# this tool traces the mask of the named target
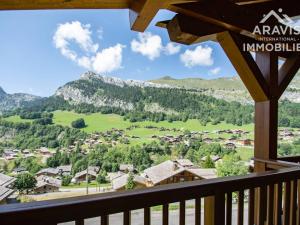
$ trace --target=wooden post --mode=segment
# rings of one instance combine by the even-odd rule
[[[214,220],[215,198],[214,196],[212,196],[204,198],[204,224],[207,225],[214,225]]]
[[[265,52],[256,52],[256,62],[262,73],[267,83],[269,90],[269,95],[267,101],[255,101],[255,132],[254,155],[255,158],[264,159],[268,160],[277,158],[277,140],[278,118],[278,92],[277,94],[278,86],[278,58],[275,53]],[[266,170],[264,163],[258,163],[258,161],[255,165],[255,172],[261,172]]]

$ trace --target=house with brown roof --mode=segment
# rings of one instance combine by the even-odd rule
[[[144,170],[143,176],[147,179],[151,186],[155,186],[165,184],[182,182],[189,181],[213,178],[217,177],[215,169],[205,169],[199,168],[193,165],[184,166],[177,161],[173,161],[169,160],[162,163]]]
[[[42,169],[38,172],[36,174],[37,177],[42,176],[44,176],[55,177],[59,175],[59,170],[56,168],[45,168],[43,169]]]
[[[7,203],[7,198],[13,194],[14,192],[14,190],[10,188],[13,184],[16,179],[13,177],[8,176],[4,174],[0,173],[0,204],[3,204]]]
[[[88,170],[84,170],[80,172],[76,173],[72,180],[72,182],[76,183],[85,182],[87,179],[87,175],[90,181],[92,180],[96,180],[97,176],[97,172],[93,171],[95,170],[89,169]]]
[[[129,174],[125,174],[121,176],[112,180],[112,188],[117,191],[121,191],[126,189],[126,186],[128,182]],[[144,188],[148,186],[148,182],[146,178],[142,176],[135,174],[133,176],[133,181],[135,185],[135,189]]]
[[[55,178],[42,175],[37,178],[37,183],[35,189],[34,187],[34,192],[40,194],[45,193],[58,192],[60,187],[61,187],[61,180]]]

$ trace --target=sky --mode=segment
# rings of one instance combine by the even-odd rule
[[[0,41],[0,86],[8,93],[17,93],[22,92],[42,96],[51,96],[57,88],[70,81],[78,79],[83,72],[93,71],[102,75],[118,77],[124,79],[147,80],[156,79],[166,75],[176,78],[198,77],[208,79],[235,76],[236,72],[219,45],[213,42],[209,42],[188,46],[171,43],[166,30],[155,26],[156,22],[172,18],[175,15],[167,11],[160,11],[145,32],[141,33],[130,30],[128,15],[128,10],[56,10],[52,11],[0,11],[0,26],[1,30]]]

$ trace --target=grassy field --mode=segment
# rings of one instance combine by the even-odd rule
[[[85,121],[87,126],[83,130],[88,133],[98,132],[105,131],[109,130],[113,128],[124,129],[133,125],[137,125],[143,128],[146,126],[152,126],[170,128],[170,129],[174,128],[183,130],[200,131],[211,131],[225,129],[241,129],[247,131],[253,131],[253,124],[251,124],[240,126],[229,124],[223,122],[216,125],[208,124],[205,126],[201,125],[198,120],[189,120],[186,122],[177,121],[170,123],[167,121],[155,122],[147,121],[132,123],[128,121],[124,121],[122,116],[114,114],[103,114],[99,113],[85,114],[79,114],[74,112],[64,111],[55,111],[53,120],[54,124],[66,126],[71,126],[71,122],[82,117]],[[153,130],[145,129],[135,129],[130,133],[134,135],[138,134],[143,136],[148,134],[154,135]],[[31,120],[22,119],[18,116],[12,116],[10,117],[4,119],[12,122],[30,122]]]
[[[249,138],[253,139],[253,134],[254,126],[251,124],[240,126],[229,124],[223,122],[216,125],[208,124],[205,126],[201,125],[198,120],[189,120],[186,122],[176,121],[171,123],[167,121],[155,122],[147,121],[132,123],[123,119],[123,117],[115,114],[103,114],[99,113],[85,114],[79,114],[74,112],[64,111],[55,111],[53,119],[54,124],[66,126],[71,126],[72,121],[81,118],[85,119],[86,127],[82,129],[82,130],[88,133],[99,132],[104,132],[112,129],[113,128],[121,129],[125,130],[125,135],[139,137],[137,138],[129,138],[130,145],[136,145],[145,143],[149,143],[157,139],[152,138],[153,135],[161,136],[166,135],[177,135],[184,132],[185,130],[196,131],[207,131],[206,137],[215,138],[219,137],[228,138],[232,136],[231,134],[217,134],[213,132],[217,130],[232,129],[240,129],[246,131],[250,131],[250,135],[243,136],[243,138]],[[253,150],[250,148],[238,148],[237,151],[243,160],[247,160],[253,156]],[[161,131],[158,129],[148,129],[147,126],[162,127],[170,129],[176,128],[181,131]],[[13,116],[5,119],[14,122],[30,122],[30,120],[23,120],[18,116]],[[133,125],[139,126],[131,130],[127,130],[125,129]]]
[[[143,127],[153,125],[151,126],[170,128],[170,129],[174,128],[179,129],[186,130],[186,129],[194,131],[211,131],[221,129],[241,129],[247,131],[253,131],[253,124],[246,125],[242,126],[236,126],[231,124],[221,123],[217,125],[207,124],[209,125],[203,126],[201,125],[198,120],[189,120],[186,122],[177,121],[170,123],[168,121],[154,122],[148,121],[132,123],[128,121],[124,121],[122,116],[117,115],[113,114],[103,114],[99,113],[87,114],[80,114],[72,112],[64,111],[55,111],[54,114],[54,123],[66,126],[70,126],[72,121],[82,118],[86,121],[87,127],[82,129],[86,132],[90,133],[98,131],[104,131],[109,130],[113,128],[124,129],[133,125],[137,125],[143,128]],[[153,130],[145,129],[135,129],[131,131],[133,136],[138,133],[140,135],[147,135],[149,134],[154,135]],[[18,120],[20,119],[15,117],[10,120]]]

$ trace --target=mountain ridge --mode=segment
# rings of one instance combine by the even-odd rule
[[[29,94],[23,93],[18,93],[10,94],[6,93],[2,87],[0,87],[0,112],[10,110],[16,108],[21,107],[28,103],[36,100],[41,99],[41,97]]]

